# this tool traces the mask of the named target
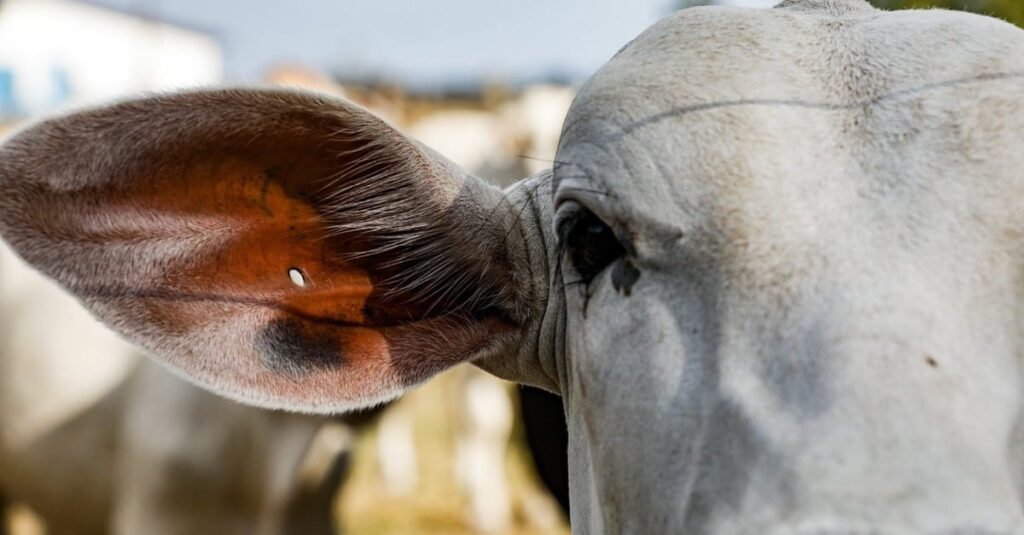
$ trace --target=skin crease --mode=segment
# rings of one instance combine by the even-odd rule
[[[97,279],[122,277],[144,288],[114,295],[86,294],[86,304],[119,331],[212,390],[257,404],[323,412],[377,403],[459,361],[470,360],[498,376],[559,392],[567,409],[573,530],[580,533],[1024,533],[1024,427],[1021,417],[1021,362],[1024,327],[1024,146],[1024,33],[994,19],[937,10],[883,14],[861,0],[788,0],[773,10],[687,9],[656,24],[624,48],[581,89],[566,119],[554,169],[497,192],[349,104],[280,91],[201,92],[146,100],[44,123],[14,138],[0,151],[0,232],[22,256],[75,292]],[[230,157],[265,167],[298,154],[307,165],[269,180],[284,186],[279,201],[315,230],[330,224],[346,231],[300,244],[281,238],[266,249],[238,245],[247,228],[270,221],[228,189],[219,200],[245,215],[239,228],[224,224],[223,241],[191,242],[193,233],[161,234],[160,221],[201,222],[227,208],[198,202],[186,213],[149,206],[159,217],[136,221],[103,202],[151,183],[174,190],[166,159],[199,185],[195,170]],[[322,287],[268,291],[287,280],[285,258],[295,250],[374,286],[361,308],[299,298]],[[584,285],[555,230],[587,209],[611,228],[625,253]],[[250,284],[238,285],[206,268],[209,250],[258,251],[265,262],[235,264]],[[162,315],[162,284],[177,290],[205,289],[203,297]],[[138,239],[112,243],[96,233],[97,221],[120,223]],[[345,315],[345,322],[304,318],[281,300]],[[323,149],[356,146],[357,161],[323,184],[320,174],[354,151]],[[415,286],[442,288],[445,298],[423,307]],[[415,287],[380,293],[386,273]],[[92,216],[68,192],[93,194]],[[251,191],[251,174],[234,173],[240,191]],[[356,334],[376,341],[355,348]]]
[[[943,12],[881,14],[858,0],[796,3],[768,12],[710,9],[686,11],[657,25],[629,45],[584,87],[569,113],[557,157],[555,201],[560,211],[577,202],[603,218],[637,252],[628,259],[642,274],[627,297],[607,274],[582,292],[567,292],[567,381],[563,386],[569,422],[573,525],[593,532],[832,533],[1015,533],[1023,530],[1019,437],[1021,326],[1021,159],[1023,43],[1019,30],[991,20]],[[929,83],[999,74],[1006,77],[928,88]],[[702,103],[749,102],[701,110]],[[954,35],[929,34],[940,26]]]

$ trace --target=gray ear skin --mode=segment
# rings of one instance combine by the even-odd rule
[[[293,91],[245,89],[202,91],[143,98],[48,120],[23,130],[0,147],[0,233],[23,258],[71,292],[101,320],[195,382],[230,397],[261,406],[313,412],[335,412],[379,403],[455,364],[484,357],[508,378],[546,383],[547,372],[534,371],[535,356],[518,365],[518,348],[530,346],[546,297],[529,260],[537,229],[523,226],[516,203],[352,103]]]
[[[553,225],[554,215],[551,192],[551,171],[548,170],[514,184],[505,190],[504,203],[514,208],[510,211],[497,211],[505,220],[499,225],[508,229],[507,248],[514,253],[509,255],[514,281],[521,293],[521,302],[528,308],[520,314],[531,319],[525,325],[516,346],[491,355],[486,355],[474,362],[479,367],[500,378],[544,389],[554,393],[561,393],[560,386],[566,379],[563,354],[565,311],[564,295],[559,290],[561,278],[556,255],[556,238]]]

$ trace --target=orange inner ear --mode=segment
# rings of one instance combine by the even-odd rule
[[[371,404],[474,355],[514,328],[491,301],[477,297],[492,290],[480,282],[492,259],[457,252],[461,239],[485,241],[463,216],[477,214],[474,188],[450,192],[463,184],[459,176],[430,165],[430,158],[387,126],[348,105],[280,91],[217,91],[148,99],[58,119],[29,131],[12,144],[12,154],[32,152],[43,156],[1,168],[5,197],[2,221],[19,253],[79,296],[99,318],[208,387],[270,405],[322,409]],[[385,202],[400,202],[381,211],[402,216],[366,215]],[[361,217],[379,217],[363,227]]]
[[[323,178],[331,173],[329,164],[311,158],[295,159],[286,166],[269,165],[270,161],[282,161],[278,151],[250,155],[246,158],[205,159],[180,170],[171,165],[168,175],[133,182],[128,190],[120,191],[120,206],[135,213],[128,219],[137,219],[155,213],[170,216],[172,220],[200,222],[205,235],[194,241],[202,250],[191,252],[187,266],[173,266],[156,285],[164,295],[162,301],[201,301],[260,306],[316,322],[357,326],[366,323],[364,309],[374,288],[370,274],[346,262],[344,246],[328,238],[329,229],[312,201]],[[182,327],[208,318],[179,316],[163,318]],[[303,284],[296,284],[289,272],[296,270]]]

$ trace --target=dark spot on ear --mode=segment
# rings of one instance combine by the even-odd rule
[[[936,360],[932,357],[926,354],[925,358],[925,362],[929,365],[933,367],[938,367],[938,364]]]
[[[256,201],[260,208],[266,216],[273,217],[273,212],[270,207],[268,200],[269,190],[271,183],[275,180],[278,175],[278,168],[268,168],[264,173],[264,175],[258,199]]]
[[[632,263],[629,259],[624,259],[614,264],[611,275],[613,286],[616,290],[626,296],[631,295],[631,290],[633,286],[640,277],[640,272]]]
[[[282,173],[282,166],[273,165],[265,168],[264,172],[264,176],[267,182],[281,178]]]
[[[273,321],[265,327],[260,335],[259,347],[262,364],[275,373],[297,377],[323,369],[343,366],[345,361],[343,349],[333,327],[289,318]]]

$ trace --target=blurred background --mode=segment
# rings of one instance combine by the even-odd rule
[[[0,533],[256,533],[567,533],[564,498],[557,402],[529,392],[523,400],[535,413],[524,420],[520,390],[463,366],[379,411],[342,418],[314,418],[260,412],[208,396],[149,364],[93,323],[73,303],[23,267],[4,248],[0,259],[0,512],[7,511]],[[371,2],[324,0],[0,0],[0,134],[47,113],[147,92],[223,84],[273,84],[327,92],[357,101],[478,175],[502,186],[545,168],[553,157],[561,123],[576,88],[632,37],[670,12],[695,5],[772,6],[772,0],[526,0],[514,2],[375,0]],[[940,7],[973,11],[1024,24],[1022,0],[870,0],[884,9]]]

